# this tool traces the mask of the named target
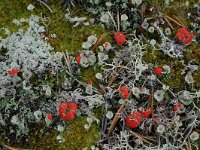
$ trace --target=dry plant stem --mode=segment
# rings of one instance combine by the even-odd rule
[[[150,96],[149,99],[148,109],[151,108],[152,112],[152,117],[154,114],[154,110],[153,112],[154,106],[154,97],[153,93],[155,92],[152,91]]]
[[[144,20],[144,16],[146,8],[144,7],[146,7],[143,3],[141,7],[141,12],[142,20]]]
[[[184,26],[185,26],[181,20],[177,17],[174,15],[173,14],[174,17],[178,22]]]
[[[192,150],[192,146],[191,145],[189,137],[188,140],[188,144],[189,150]]]
[[[151,99],[151,110],[152,110],[152,116],[154,116],[154,111],[153,111],[154,110],[154,97],[152,96],[152,99]],[[152,94],[153,95],[153,94]]]
[[[92,50],[95,50],[100,44],[103,40],[106,35],[107,35],[107,33],[103,33],[100,37],[96,43],[92,48]]]
[[[120,17],[119,11],[119,9],[117,13],[117,18],[118,30],[117,30],[119,33],[120,29],[120,19],[119,15]]]
[[[47,4],[40,0],[37,0],[38,2],[42,4],[52,13],[53,13],[53,12],[49,6]]]
[[[186,146],[186,150],[189,150],[189,148],[188,144],[184,145]]]
[[[134,136],[138,138],[144,142],[150,144],[152,143],[150,142],[149,141],[145,139],[141,136],[135,132],[131,131],[129,132]]]
[[[182,27],[186,27],[180,23],[167,15],[162,13],[160,13],[161,15],[172,21],[178,25]]]
[[[78,13],[83,10],[84,10],[84,6],[81,6],[81,7],[77,9],[72,12],[72,15],[74,15]]]
[[[65,60],[70,74],[72,75],[72,72],[70,68],[71,68],[69,62],[69,61],[66,56],[64,52],[62,52]]]
[[[120,71],[123,69],[121,68],[116,72],[115,70],[116,68],[113,70],[113,73],[115,73],[115,75],[113,75],[108,85],[108,87],[111,86],[112,83],[116,80],[117,76],[117,72],[121,72]]]
[[[68,51],[66,51],[65,55],[66,53],[66,57],[68,61],[68,65],[70,73],[72,74],[71,65],[71,63]]]
[[[118,30],[117,25],[111,13],[110,12],[109,10],[108,12],[109,16],[110,16],[113,23],[116,29],[116,32]]]
[[[152,138],[141,135],[140,134],[141,137],[147,140],[154,142],[155,142],[157,141]]]
[[[164,17],[165,20],[171,28],[172,29],[174,29],[172,25],[166,17]]]
[[[6,149],[11,150],[31,150],[29,149],[24,149],[11,147],[7,145],[3,145]]]
[[[109,138],[109,136],[112,132],[119,118],[119,114],[122,112],[127,100],[128,99],[125,99],[116,113],[112,122],[108,130],[107,138],[108,136]]]
[[[83,85],[85,87],[88,85],[84,83],[75,78],[76,77],[72,74],[72,70],[71,72],[70,69],[71,71],[70,62],[67,58],[64,52],[62,52],[64,56],[64,58],[66,62],[68,69],[67,71],[66,69],[67,74],[71,77],[81,85]],[[95,93],[99,93],[98,90],[94,87],[92,87]],[[69,70],[69,71],[68,72],[68,70]]]

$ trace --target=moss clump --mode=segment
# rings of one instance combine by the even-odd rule
[[[172,58],[166,55],[161,51],[155,50],[154,52],[153,49],[150,47],[146,48],[147,52],[143,57],[143,59],[145,62],[154,64],[156,66],[161,66],[166,65],[170,66],[171,70],[171,72],[169,76],[165,76],[161,78],[162,82],[166,84],[175,89],[180,90],[184,87],[183,83],[184,79],[182,75],[181,74],[181,69],[183,69],[184,68],[182,64],[178,59]],[[175,81],[177,82],[174,82]]]
[[[200,71],[198,69],[198,71],[193,73],[193,77],[195,82],[194,85],[194,86],[196,89],[200,89]]]
[[[0,144],[12,145],[13,147],[17,147],[30,149],[51,150],[61,150],[65,149],[76,150],[80,150],[85,147],[90,147],[95,144],[99,137],[99,128],[98,124],[94,123],[92,125],[88,131],[84,128],[84,124],[87,124],[86,117],[77,117],[74,121],[70,122],[66,127],[65,131],[59,134],[56,130],[51,128],[43,130],[44,127],[40,125],[36,124],[32,124],[30,128],[30,131],[29,138],[16,144],[15,141],[10,141],[9,143],[1,138],[0,139]],[[65,139],[64,143],[60,143],[56,140],[56,136],[57,136],[59,135]]]
[[[90,26],[72,29],[72,24],[67,21],[63,16],[66,12],[66,11],[59,3],[61,4],[61,0],[59,0],[55,3],[49,1],[49,5],[54,13],[50,13],[43,5],[40,5],[33,0],[14,0],[10,1],[4,0],[0,0],[0,12],[1,10],[0,19],[0,27],[4,27],[8,28],[12,32],[18,31],[18,28],[26,27],[26,25],[21,27],[15,26],[12,19],[28,18],[32,15],[46,16],[51,21],[47,28],[46,36],[50,37],[51,34],[56,34],[58,38],[54,39],[50,39],[49,42],[55,49],[57,51],[62,51],[67,50],[71,52],[75,52],[81,50],[82,43],[86,40],[89,35],[93,34],[99,37],[104,32],[105,32],[104,28],[99,25],[90,25]],[[91,145],[95,143],[98,138],[98,134],[99,128],[97,124],[92,125],[89,131],[86,131],[83,126],[86,124],[86,117],[78,117],[66,127],[68,130],[61,134],[65,138],[65,142],[61,144],[56,141],[57,131],[53,129],[47,132],[42,130],[44,127],[40,125],[36,125],[30,126],[30,136],[29,140],[16,144],[14,142],[6,140],[0,142],[16,147],[45,150],[47,149],[51,150],[60,149],[65,149],[76,150],[81,149],[86,146],[90,147]],[[91,74],[89,75],[90,72],[92,72],[92,78],[96,74],[92,68],[87,71],[83,70],[84,74],[81,78],[81,80],[86,81],[91,79]],[[27,6],[32,3],[35,7],[33,12],[27,11]],[[4,31],[0,29],[0,36],[5,37]],[[0,137],[1,140],[5,137]],[[81,16],[80,12],[78,15]],[[107,37],[105,40],[107,41]],[[64,75],[60,75],[63,77]]]
[[[50,1],[48,5],[52,9],[53,13],[50,13],[47,9],[47,8],[32,0],[13,0],[11,1],[3,0],[1,1],[0,2],[0,12],[1,10],[0,19],[0,27],[6,27],[12,32],[16,31],[19,27],[18,27],[12,22],[14,18],[15,19],[28,18],[32,15],[37,15],[47,19],[45,20],[49,20],[44,22],[47,24],[49,24],[46,29],[47,30],[46,35],[50,39],[49,42],[55,49],[57,51],[63,51],[67,49],[68,51],[72,52],[79,51],[81,48],[82,43],[86,40],[89,35],[94,34],[98,37],[105,31],[103,27],[99,25],[90,25],[86,27],[84,26],[77,28],[72,28],[73,25],[63,17],[68,12],[61,5],[62,0],[57,0],[59,1],[55,3]],[[32,3],[35,7],[35,9],[31,12],[27,10],[27,6]],[[51,39],[50,36],[52,34],[56,34],[58,38],[54,39]],[[5,36],[3,31],[1,29],[0,32],[0,36]],[[85,12],[81,11],[83,12],[79,12],[78,16],[83,16],[81,15]]]
[[[84,124],[86,124],[86,117],[81,117],[83,118],[77,118],[77,120],[70,124],[67,128],[67,132],[62,134],[66,141],[67,142],[62,143],[58,149],[63,149],[80,150],[85,147],[90,147],[95,144],[95,143],[99,137],[99,128],[97,124],[95,123],[93,123],[93,124],[88,131],[84,128]]]
[[[196,43],[192,42],[187,48],[184,59],[186,62],[189,62],[190,60],[194,60],[198,63],[200,63],[200,49],[198,45]]]

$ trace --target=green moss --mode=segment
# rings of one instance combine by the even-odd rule
[[[88,131],[84,128],[84,124],[88,123],[87,122],[85,117],[82,117],[70,124],[67,128],[67,133],[64,133],[62,134],[66,141],[66,142],[61,145],[58,149],[63,149],[80,150],[85,147],[92,147],[90,146],[95,145],[95,143],[99,137],[99,128],[97,124],[95,123],[94,122]]]
[[[183,69],[184,68],[181,63],[178,59],[172,58],[166,55],[161,51],[155,50],[153,51],[151,47],[150,47],[146,49],[147,51],[147,52],[143,57],[143,59],[145,62],[154,64],[156,66],[161,66],[166,65],[170,66],[171,70],[171,71],[170,75],[164,76],[163,76],[160,78],[162,82],[166,84],[175,89],[180,90],[184,87],[183,83],[184,79],[182,75],[181,74],[181,69]],[[174,82],[175,81],[177,82]]]
[[[53,2],[48,3],[50,7],[54,13],[52,14],[42,5],[37,4],[32,0],[0,0],[0,27],[4,27],[8,28],[12,32],[18,31],[18,27],[12,23],[13,19],[28,18],[32,15],[41,15],[48,17],[51,21],[47,29],[46,36],[50,37],[51,34],[56,34],[58,38],[54,39],[50,39],[49,42],[55,49],[57,51],[65,51],[66,49],[71,52],[76,52],[81,50],[82,43],[92,34],[97,35],[95,36],[100,37],[103,32],[105,32],[104,28],[99,25],[92,25],[85,27],[81,27],[73,29],[72,24],[67,21],[63,16],[67,11],[57,4],[62,2],[59,0],[57,3]],[[42,130],[43,126],[35,125],[30,127],[30,136],[29,141],[13,145],[12,142],[4,141],[6,144],[11,145],[16,147],[36,149],[41,149],[39,150],[48,149],[52,150],[59,149],[65,149],[76,150],[81,149],[86,146],[90,147],[98,138],[98,134],[99,128],[97,124],[93,124],[89,131],[86,131],[83,126],[87,123],[86,121],[86,117],[78,117],[72,122],[67,126],[67,131],[61,134],[65,138],[65,142],[61,144],[56,141],[57,132],[53,129],[48,132],[45,132]],[[89,70],[85,69],[81,80],[86,82],[90,79],[94,80],[95,71],[91,67]],[[35,7],[33,12],[27,11],[27,6],[32,3]],[[0,30],[0,36],[5,37],[4,31]],[[65,75],[62,74],[61,77],[62,81]],[[104,40],[106,41],[110,39],[107,37]],[[27,27],[24,24],[23,27]],[[80,12],[78,15],[81,16]]]
[[[27,7],[30,0],[25,1],[9,0],[1,0],[0,3],[0,25],[1,29],[3,27],[8,28],[11,32],[17,31],[18,27],[12,23],[13,19],[17,19],[29,17],[32,14],[25,8]],[[3,31],[4,30],[0,30],[0,36],[5,36],[5,35]]]
[[[51,34],[56,34],[58,38],[54,39],[50,39],[49,42],[55,49],[57,51],[62,51],[67,50],[71,52],[77,52],[81,50],[82,43],[86,40],[89,35],[94,34],[99,38],[103,32],[106,32],[102,26],[98,25],[91,25],[86,27],[72,28],[72,24],[67,21],[63,15],[68,12],[58,4],[60,4],[62,0],[57,0],[56,3],[53,1],[49,1],[49,6],[53,11],[52,15],[43,5],[40,5],[33,0],[0,0],[0,27],[5,27],[9,29],[13,32],[19,28],[12,23],[13,19],[28,18],[32,15],[41,15],[48,17],[51,21],[47,29],[46,36],[50,37]],[[99,127],[97,124],[93,124],[89,131],[86,131],[83,126],[87,123],[86,121],[86,117],[78,117],[66,127],[68,129],[61,134],[65,138],[65,142],[61,144],[56,141],[57,131],[52,128],[48,133],[41,130],[44,127],[40,126],[32,126],[30,129],[30,137],[28,142],[24,142],[19,145],[14,145],[17,147],[36,149],[41,149],[39,150],[47,149],[51,150],[58,149],[64,149],[77,150],[81,149],[86,146],[90,147],[98,139],[99,135],[98,136]],[[153,53],[151,48],[148,48],[146,53],[143,58],[148,63],[152,63],[156,66],[170,65],[171,69],[171,76],[167,76],[161,77],[162,81],[173,88],[178,89],[183,89],[184,78],[181,75],[181,70],[183,67],[179,60],[171,58],[164,54],[160,51],[154,51]],[[184,12],[186,11],[187,7],[180,6],[179,2],[185,2],[185,0],[178,0],[173,2],[173,6],[164,10],[160,10],[174,19],[173,15],[177,15],[177,10],[179,14],[179,17],[185,25],[189,24],[189,20],[185,20],[185,16]],[[189,45],[188,50],[185,54],[184,59],[187,62],[192,59],[196,60],[199,64],[200,60],[200,49],[193,43]],[[98,71],[93,69],[94,68],[90,67],[86,69],[82,69],[82,73],[80,79],[81,81],[86,82],[89,80],[96,82],[95,75]],[[200,88],[200,71],[194,73],[195,87]],[[33,12],[28,11],[27,6],[31,3],[36,6]],[[179,27],[173,23],[174,28],[173,33],[173,36]],[[149,0],[150,3],[159,3],[159,0]],[[195,2],[198,0],[190,0],[190,6]],[[105,41],[110,41],[110,36],[106,36]],[[83,16],[84,12],[79,11],[79,16]],[[0,31],[0,36],[5,36],[1,29]],[[101,111],[97,111],[97,116],[101,115]],[[66,75],[61,75],[62,79]],[[75,13],[77,10],[74,10]],[[4,141],[6,144],[8,143]]]
[[[196,89],[200,89],[200,71],[198,69],[198,71],[193,73],[193,77],[195,82],[194,85],[194,86]]]
[[[86,39],[87,41],[87,37],[93,34],[95,34],[98,38],[104,32],[105,32],[103,28],[98,25],[92,25],[85,27],[72,29],[72,25],[68,22],[66,21],[61,22],[55,23],[50,25],[49,28],[51,34],[55,33],[57,34],[57,38],[51,41],[50,40],[50,44],[60,51],[66,50],[66,49],[71,52],[76,52],[81,50],[82,44]]]
[[[189,45],[188,45],[185,55],[184,60],[187,62],[191,61],[189,60],[194,60],[198,63],[200,63],[200,50],[199,45],[198,45],[194,42],[193,42]]]
[[[60,5],[62,1],[60,0],[57,2],[51,2],[50,1],[49,6],[53,11],[53,13],[50,13],[43,5],[39,5],[39,4],[32,0],[3,0],[1,1],[0,2],[0,27],[5,27],[12,31],[12,32],[17,31],[18,27],[12,23],[13,19],[28,18],[32,15],[46,16],[50,21],[50,23],[47,28],[46,36],[48,37],[52,34],[56,34],[58,38],[54,39],[49,39],[50,44],[58,51],[63,51],[67,49],[68,51],[72,52],[81,50],[82,43],[86,40],[89,35],[94,34],[98,37],[104,32],[105,32],[104,28],[99,25],[90,25],[86,27],[82,26],[78,28],[73,28],[71,23],[70,23],[64,18],[64,14],[68,12]],[[27,10],[27,6],[32,3],[32,4],[36,6],[33,12],[31,12]],[[83,11],[79,12],[78,16],[82,16]],[[0,33],[1,37],[3,34],[2,30],[1,29]]]
[[[74,121],[70,122],[66,127],[65,131],[59,134],[55,129],[48,128],[50,129],[46,130],[41,129],[45,127],[42,126],[37,124],[31,125],[29,137],[28,139],[23,139],[27,141],[22,141],[19,143],[15,144],[14,140],[9,142],[9,143],[1,138],[0,139],[0,144],[4,144],[11,145],[14,147],[17,147],[31,149],[38,150],[36,149],[45,150],[61,150],[65,149],[76,150],[80,150],[85,147],[90,147],[95,144],[99,137],[99,128],[98,124],[94,123],[92,125],[88,131],[84,128],[84,125],[87,124],[86,117],[77,117]],[[59,143],[55,138],[59,135],[65,139],[64,143]]]
[[[95,81],[96,79],[96,77],[95,76],[98,71],[94,70],[93,67],[89,67],[85,69],[83,68],[82,67],[80,80],[87,83],[89,81],[87,80]]]

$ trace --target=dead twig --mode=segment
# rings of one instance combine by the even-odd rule
[[[68,60],[64,52],[62,52],[64,58],[68,68],[69,69],[65,71],[71,76],[73,76],[72,72],[70,68],[71,68]]]
[[[9,150],[31,150],[29,149],[23,149],[19,148],[11,147],[7,145],[1,145],[4,147]]]
[[[37,0],[38,2],[42,4],[52,13],[53,13],[52,9],[44,2],[40,0]]]
[[[108,136],[109,138],[109,136],[112,132],[119,118],[119,114],[122,112],[127,100],[128,99],[125,99],[116,113],[112,122],[108,130],[107,138]]]
[[[144,142],[150,144],[152,143],[150,142],[137,133],[132,131],[129,132],[134,136],[138,138]]]
[[[174,17],[178,22],[184,26],[185,26],[181,20],[177,17],[174,15],[173,14]]]
[[[156,140],[152,138],[141,135],[140,134],[141,137],[147,140],[154,142],[156,142]]]
[[[192,149],[191,143],[189,137],[188,140],[188,144],[189,150],[193,150]]]
[[[107,87],[111,86],[111,85],[116,79],[118,75],[118,73],[123,69],[121,68],[117,71],[116,69],[118,68],[115,68],[112,73],[113,74],[115,74],[111,76],[113,77],[111,78],[109,83]],[[116,71],[115,72],[115,70],[116,70]]]
[[[144,19],[145,12],[146,10],[146,6],[143,4],[142,3],[141,10],[141,15],[143,21]]]
[[[172,29],[174,29],[172,25],[166,17],[164,17],[165,20],[171,28]]]
[[[108,13],[109,17],[110,16],[113,23],[116,29],[117,32],[118,30],[117,25],[111,13],[110,12],[109,10]]]
[[[159,12],[160,15],[164,17],[165,17],[178,25],[182,27],[186,27],[180,23],[167,15],[163,13]]]
[[[92,48],[92,50],[95,50],[100,44],[103,40],[106,35],[107,35],[107,33],[103,33],[100,37],[96,43]]]
[[[120,16],[119,18],[120,15],[119,10],[118,8],[117,15],[117,24],[118,30],[117,30],[119,33],[120,29]]]

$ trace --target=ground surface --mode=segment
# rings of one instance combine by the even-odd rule
[[[33,0],[0,0],[0,27],[5,27],[9,29],[13,32],[17,30],[17,26],[13,26],[12,20],[14,19],[27,18],[31,15],[46,15],[51,21],[47,28],[48,32],[45,36],[48,36],[55,33],[58,37],[50,42],[56,51],[63,51],[67,49],[70,52],[76,52],[80,50],[82,42],[92,33],[96,34],[98,38],[103,32],[107,32],[101,26],[97,25],[91,25],[87,27],[71,30],[72,24],[65,20],[63,16],[65,14],[66,10],[58,6],[58,3],[61,3],[61,0],[57,0],[57,2],[51,2],[50,6],[54,13],[50,13],[43,5],[36,4]],[[88,147],[95,143],[98,138],[98,132],[99,128],[96,124],[91,127],[92,130],[86,131],[83,126],[86,122],[85,117],[80,117],[75,120],[67,126],[67,130],[63,134],[66,140],[63,144],[59,144],[56,140],[57,133],[53,129],[47,133],[40,133],[40,127],[34,127],[27,142],[23,142],[15,146],[19,147],[37,149],[64,149],[76,150],[88,146]],[[171,76],[162,80],[166,83],[173,88],[178,90],[183,88],[185,85],[182,84],[184,80],[181,74],[181,70],[183,67],[179,60],[167,57],[164,56],[161,51],[156,51],[152,52],[152,50],[148,49],[149,54],[145,54],[144,59],[146,62],[151,63],[158,65],[168,65],[173,68]],[[185,19],[184,15],[185,8],[180,8],[179,3],[180,0],[174,2],[174,5],[167,10],[163,10],[167,14],[176,15],[178,9],[179,18],[187,25],[190,21]],[[188,48],[188,50],[183,59],[187,62],[192,59],[194,59],[198,62],[200,62],[200,48],[195,45],[191,44]],[[83,81],[87,81],[90,77],[95,75],[95,71],[91,69],[85,71],[84,69],[82,79]],[[195,83],[195,87],[199,89],[200,87],[200,71],[194,74]],[[75,15],[81,16],[86,15],[81,7],[78,7],[73,10]],[[33,12],[27,11],[27,6],[31,3],[37,6]],[[1,30],[0,31],[0,36],[5,36]],[[5,139],[1,137],[2,141],[8,144]],[[110,37],[106,37],[105,41],[110,39]],[[156,3],[158,1],[151,1]],[[9,142],[13,144],[13,141]]]

